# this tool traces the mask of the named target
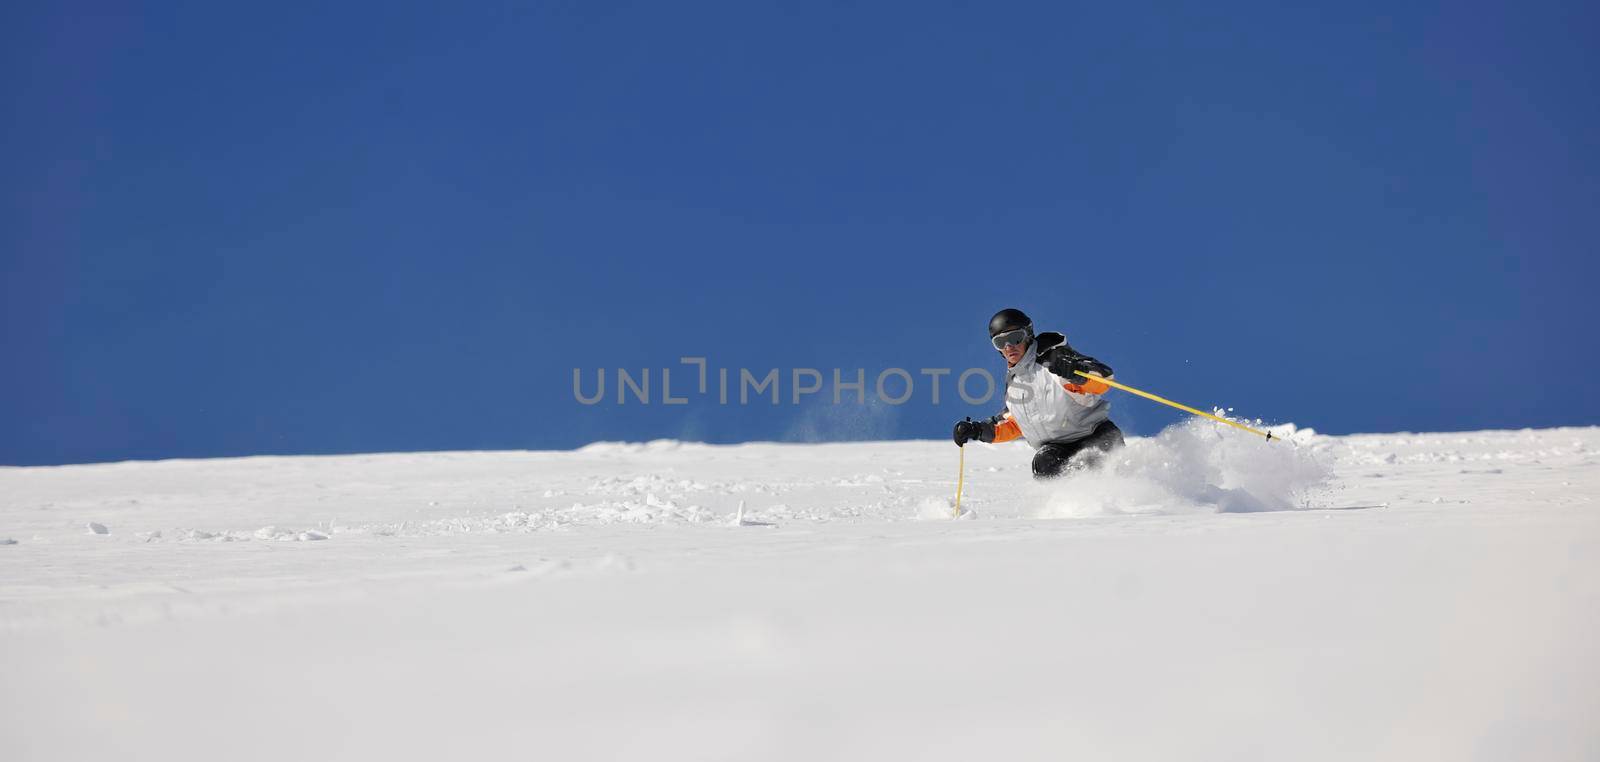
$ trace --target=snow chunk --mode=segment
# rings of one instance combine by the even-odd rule
[[[967,519],[976,519],[976,513],[964,502],[959,516],[954,515],[955,503],[954,498],[925,497],[916,504],[916,518],[920,520],[950,520],[954,518]]]
[[[735,526],[750,526],[773,527],[777,525],[770,522],[761,521],[751,518],[747,518],[745,509],[746,505],[745,501],[740,500],[737,511],[732,523]]]
[[[109,530],[105,525],[95,522],[87,522],[86,527],[90,533],[98,535],[104,535],[109,534]]]
[[[330,539],[330,535],[317,530],[305,530],[283,529],[273,526],[267,526],[257,530],[252,534],[253,538],[259,540],[284,541],[317,541]]]

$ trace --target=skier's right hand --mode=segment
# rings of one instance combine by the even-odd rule
[[[994,442],[995,428],[992,423],[981,421],[973,421],[970,417],[956,423],[953,432],[953,440],[959,447],[970,441]]]

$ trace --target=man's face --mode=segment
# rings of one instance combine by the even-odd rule
[[[1008,366],[1013,366],[1022,359],[1027,349],[1027,345],[1024,341],[1017,343],[1008,343],[1003,346],[1000,351],[1007,361]]]

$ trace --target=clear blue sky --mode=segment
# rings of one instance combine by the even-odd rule
[[[1015,305],[1115,367],[1121,379],[1179,399],[1336,433],[1600,424],[1596,339],[1600,241],[1600,7],[1592,3],[907,3],[624,3],[600,1],[518,4],[6,3],[0,15],[0,464],[278,453],[570,447],[598,439],[944,438],[955,418],[994,411],[918,397],[904,407],[577,405],[571,369],[659,367],[702,354],[716,367],[999,367],[983,328],[992,311]],[[1155,432],[1177,414],[1122,396],[1113,417],[1138,434]]]

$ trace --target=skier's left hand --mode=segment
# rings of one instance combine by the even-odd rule
[[[1087,383],[1088,379],[1081,373],[1093,373],[1101,375],[1109,375],[1101,364],[1091,358],[1067,352],[1059,348],[1048,351],[1041,359],[1041,364],[1052,373],[1065,379],[1070,383],[1079,384]]]

